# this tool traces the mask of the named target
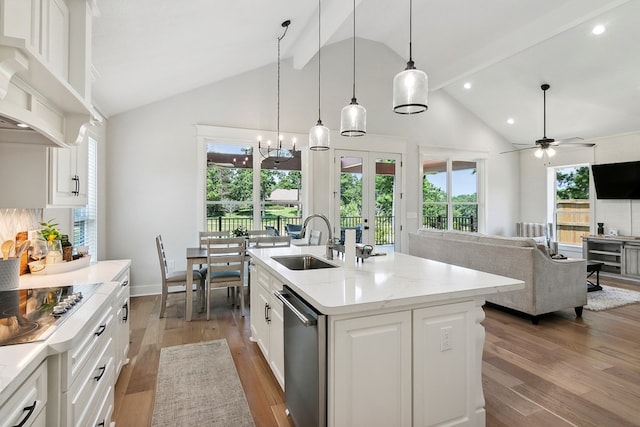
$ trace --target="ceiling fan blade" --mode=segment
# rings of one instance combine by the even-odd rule
[[[512,150],[501,152],[498,154],[503,154],[515,152],[522,151],[524,151],[538,148],[537,146],[534,146],[530,147],[524,148]]]
[[[560,140],[557,140],[550,144],[551,145],[557,145],[562,144],[573,143],[584,140],[584,138],[578,137],[573,137],[564,139]]]

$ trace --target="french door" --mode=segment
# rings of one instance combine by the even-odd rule
[[[335,150],[335,204],[336,210],[334,218],[339,218],[340,230],[339,238],[344,239],[344,229],[356,228],[356,239],[358,243],[374,245],[393,251],[399,243],[400,233],[399,217],[400,207],[400,176],[401,158],[400,154],[339,150]]]

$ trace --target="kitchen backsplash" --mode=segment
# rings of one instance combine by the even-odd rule
[[[0,242],[7,240],[15,240],[17,233],[21,231],[35,230],[41,228],[38,223],[42,221],[43,213],[43,209],[0,209]]]

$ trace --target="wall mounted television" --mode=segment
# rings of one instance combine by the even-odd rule
[[[591,166],[592,174],[595,186],[597,199],[640,199],[640,161],[627,162],[604,164],[596,164]]]

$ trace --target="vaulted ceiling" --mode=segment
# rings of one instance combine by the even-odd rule
[[[640,0],[415,0],[413,6],[413,56],[417,67],[428,73],[430,91],[445,91],[512,143],[530,143],[542,137],[542,83],[552,84],[547,96],[547,135],[559,139],[578,136],[586,139],[640,130],[640,57],[636,44],[640,37]],[[288,18],[293,22],[282,45],[282,58],[292,58],[294,67],[301,68],[317,53],[317,2],[312,0],[244,0],[221,2],[206,0],[98,0],[93,32],[93,64],[97,73],[93,91],[95,104],[107,116],[122,112],[275,62],[273,52],[274,39],[281,33],[280,23]],[[406,60],[408,56],[409,1],[387,0],[357,0],[357,36],[384,44]],[[352,2],[343,0],[322,0],[322,44],[326,46],[352,37]],[[607,28],[602,35],[594,35],[591,29],[599,23]]]

